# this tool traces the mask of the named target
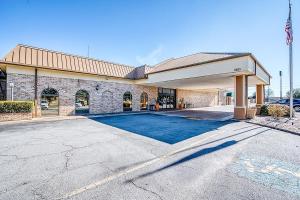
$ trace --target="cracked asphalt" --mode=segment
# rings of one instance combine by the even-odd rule
[[[128,200],[159,199],[245,199],[300,199],[300,137],[283,132],[242,122],[235,122],[222,126],[217,129],[177,143],[173,145],[122,130],[88,119],[76,119],[60,121],[0,125],[0,199],[70,199],[74,200],[89,199],[124,199]]]

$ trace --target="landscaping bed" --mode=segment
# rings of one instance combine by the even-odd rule
[[[9,121],[24,120],[28,120],[32,119],[33,102],[29,101],[0,101],[0,121]]]
[[[300,114],[298,113],[293,112],[293,119],[289,119],[289,107],[285,105],[273,104],[269,105],[265,105],[260,108],[260,115],[248,120],[249,123],[252,123],[276,129],[293,133],[298,134],[300,135]]]
[[[276,118],[269,116],[257,116],[253,119],[248,120],[248,122],[261,125],[264,126],[290,132],[295,133],[300,135],[300,119],[298,118],[291,119],[284,117]]]

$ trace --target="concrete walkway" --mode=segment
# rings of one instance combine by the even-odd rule
[[[213,120],[222,121],[230,119],[234,118],[233,117],[233,111],[234,107],[230,105],[231,106],[218,106],[210,107],[196,108],[180,110],[173,111],[169,111],[163,112],[164,114],[177,116],[181,116],[189,118],[197,119],[202,120]]]

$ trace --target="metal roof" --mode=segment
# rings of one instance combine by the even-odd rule
[[[13,64],[41,68],[73,72],[91,74],[114,77],[132,79],[141,79],[145,78],[147,74],[155,73],[198,65],[246,56],[250,56],[259,63],[255,57],[250,53],[225,53],[203,52],[177,58],[168,59],[152,67],[146,65],[138,67],[136,67],[86,57],[69,54],[31,46],[19,44],[6,55],[0,62],[8,64]],[[269,76],[270,74],[260,65]]]
[[[123,78],[134,79],[134,73],[135,67],[96,59],[63,53],[46,49],[40,48],[19,44],[6,55],[2,60],[6,63],[16,64],[20,65],[36,67],[42,68],[74,72],[84,73],[115,77]]]

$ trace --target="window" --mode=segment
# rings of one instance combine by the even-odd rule
[[[75,114],[88,114],[89,112],[89,93],[87,91],[83,90],[80,90],[76,92],[75,99]]]
[[[141,95],[140,100],[140,109],[143,110],[147,110],[148,108],[148,97],[147,93],[143,92]]]
[[[42,91],[41,98],[40,107],[41,105],[41,114],[45,116],[46,115],[58,115],[59,113],[59,96],[58,91],[52,88],[47,88]]]
[[[123,111],[132,111],[132,94],[129,92],[125,92],[123,96]]]

